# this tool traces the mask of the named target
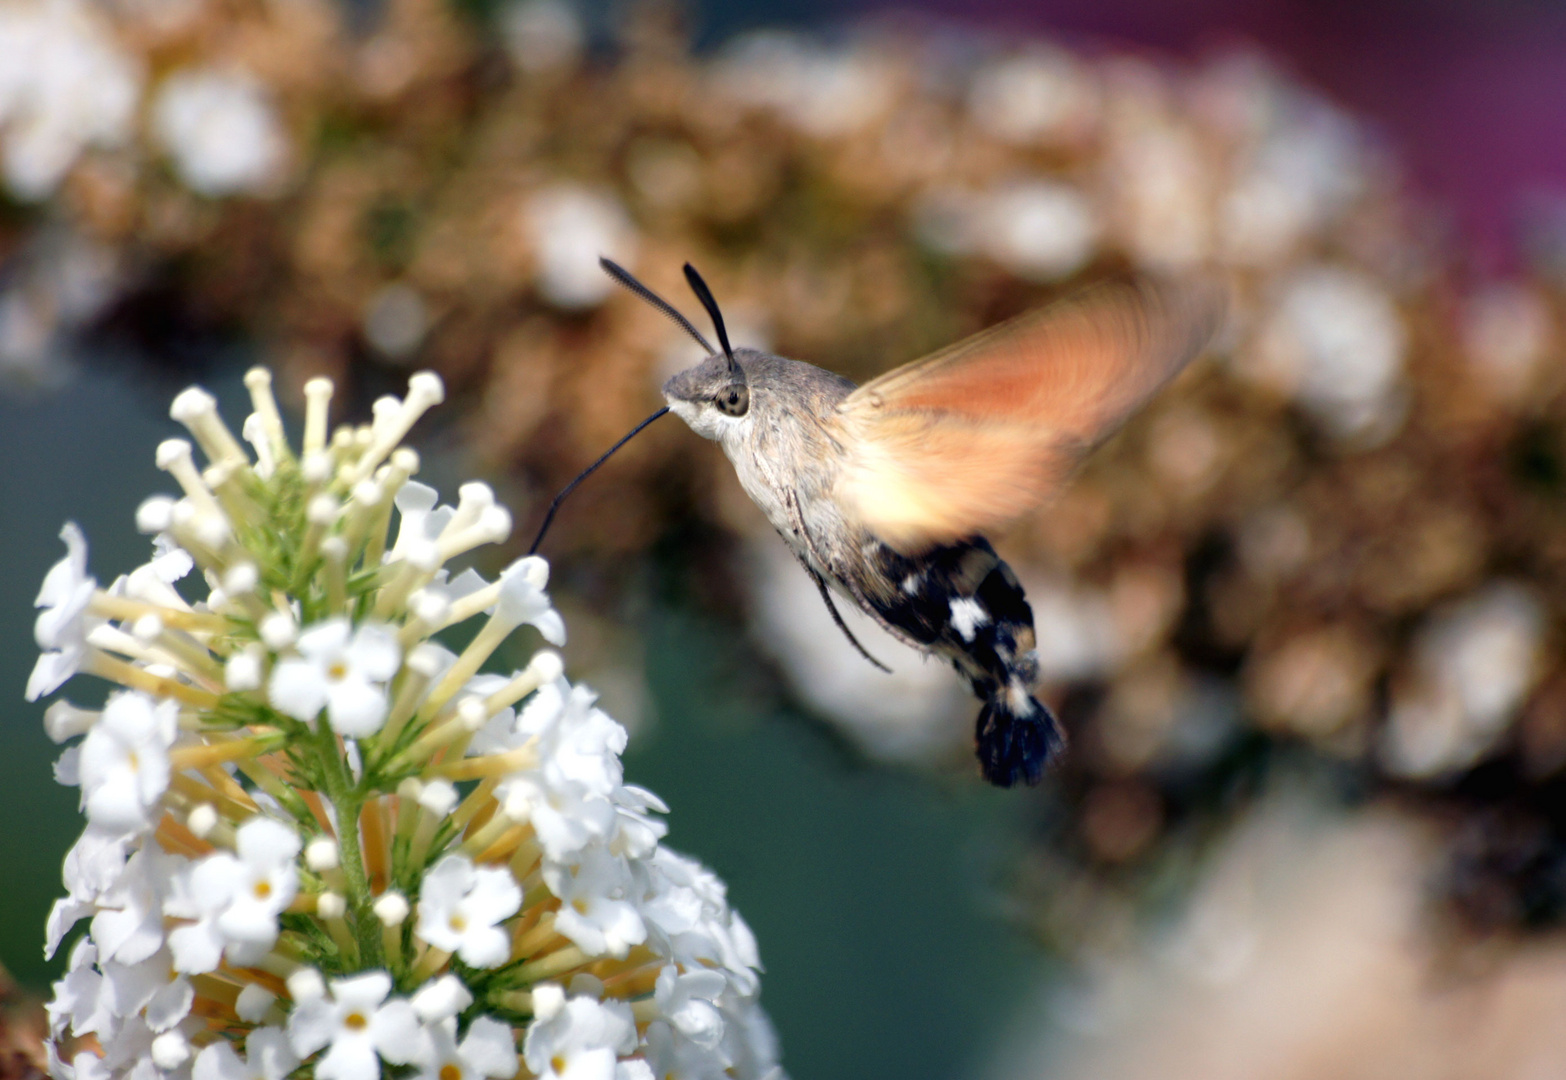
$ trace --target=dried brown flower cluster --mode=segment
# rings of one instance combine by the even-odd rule
[[[1037,867],[1047,926],[1077,914],[1069,899],[1133,881],[1225,813],[1271,760],[1299,745],[1367,791],[1390,789],[1459,813],[1453,891],[1482,923],[1530,922],[1566,912],[1566,819],[1556,794],[1566,756],[1566,668],[1560,648],[1566,520],[1559,284],[1543,275],[1475,286],[1401,190],[1394,164],[1357,123],[1258,55],[1230,53],[1187,67],[1032,42],[871,29],[837,43],[767,34],[694,58],[664,8],[641,8],[620,31],[610,56],[589,58],[570,8],[545,0],[499,7],[475,22],[439,0],[393,0],[373,27],[352,27],[325,1],[196,3],[179,19],[121,0],[111,36],[142,65],[151,96],[185,65],[244,71],[262,89],[282,148],[252,169],[222,168],[222,140],[149,133],[84,151],[54,196],[54,224],[114,266],[110,324],[145,326],[173,306],[186,324],[241,327],[267,342],[289,385],[320,374],[374,388],[389,365],[433,366],[469,405],[468,441],[541,497],[649,410],[662,377],[691,358],[657,313],[612,292],[595,259],[608,253],[672,295],[687,259],[712,279],[740,339],[862,378],[1102,274],[1218,267],[1233,278],[1238,302],[1226,340],[1090,465],[1065,498],[1005,539],[1005,553],[1030,571],[1044,663],[1075,739]],[[550,543],[597,557],[642,548],[689,506],[742,534],[758,523],[719,456],[672,428],[647,435],[586,491]],[[20,260],[42,228],[27,218],[5,241]],[[240,179],[222,196],[200,193],[209,175]]]

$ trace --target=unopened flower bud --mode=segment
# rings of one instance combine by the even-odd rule
[[[512,566],[507,568],[507,572],[519,572],[530,585],[541,590],[547,586],[549,578],[549,564],[543,557],[531,555],[518,560]]]
[[[216,399],[201,387],[191,386],[181,392],[172,400],[169,417],[183,424],[188,424],[204,416],[216,414]]]
[[[262,684],[262,658],[258,650],[252,647],[237,651],[229,657],[224,666],[225,687],[230,691],[241,692],[258,689]]]
[[[173,523],[173,511],[176,501],[167,495],[155,495],[143,501],[136,511],[136,526],[139,532],[149,535],[167,531]]]
[[[405,408],[410,411],[418,410],[419,414],[444,400],[444,388],[442,380],[436,373],[429,371],[420,371],[410,377]]]
[[[477,732],[484,724],[489,717],[484,705],[483,699],[476,697],[469,697],[461,701],[456,710],[457,719],[465,729],[471,732]]]
[[[485,483],[474,481],[459,486],[459,497],[456,512],[447,527],[448,532],[456,532],[469,527],[480,519],[484,511],[496,505],[493,490]]]
[[[372,910],[383,926],[392,927],[401,925],[407,918],[410,913],[410,907],[407,900],[400,892],[388,891],[379,897],[374,904]]]
[[[563,661],[559,653],[552,650],[541,650],[533,656],[529,662],[528,666],[543,685],[553,682],[561,677],[563,673]]]
[[[404,403],[394,395],[385,395],[375,400],[372,405],[372,430],[382,429],[394,422],[400,416]]]
[[[446,817],[455,807],[459,798],[458,792],[453,784],[443,778],[426,782],[418,798],[420,805],[437,817]]]
[[[513,522],[510,512],[499,505],[486,508],[479,518],[478,529],[494,543],[502,543],[509,537]]]
[[[247,561],[233,563],[225,572],[222,579],[223,590],[230,596],[246,595],[254,591],[259,582],[259,575],[255,564]]]
[[[355,483],[349,494],[353,501],[364,506],[371,507],[379,505],[384,497],[384,490],[381,485],[373,480],[367,479]]]
[[[332,464],[330,456],[323,452],[314,452],[306,455],[301,462],[301,473],[306,482],[313,485],[318,485],[331,478]]]
[[[189,462],[193,465],[193,457],[191,444],[187,440],[177,439],[166,439],[156,447],[154,459],[156,466],[163,470],[171,470],[183,462]]]
[[[199,513],[192,523],[196,539],[203,545],[215,551],[223,547],[231,534],[229,523],[221,514],[215,512]]]
[[[260,638],[273,652],[285,649],[296,640],[298,629],[291,613],[280,611],[274,611],[263,618],[259,627]]]
[[[532,988],[531,994],[534,1014],[539,1020],[547,1022],[560,1013],[565,1007],[565,991],[556,983],[540,983]]]
[[[168,1031],[156,1037],[151,1043],[151,1054],[153,1062],[161,1069],[165,1071],[175,1070],[190,1058],[190,1046],[184,1035],[176,1031]]]
[[[306,846],[304,854],[307,867],[314,872],[321,873],[336,869],[340,864],[340,854],[337,842],[329,837],[317,837]]]
[[[296,1005],[318,1000],[325,996],[326,987],[320,972],[313,968],[303,967],[296,970],[287,977],[286,984],[290,997]]]
[[[94,711],[81,709],[64,700],[59,700],[50,705],[44,716],[45,731],[54,743],[61,743],[77,735],[87,734],[101,713]]]
[[[306,517],[310,524],[324,527],[330,525],[336,521],[341,509],[339,502],[333,495],[322,493],[312,497],[306,508]]]
[[[585,996],[595,1000],[601,1000],[604,995],[604,981],[587,972],[580,972],[572,976],[567,988],[571,997]]]
[[[439,673],[449,654],[437,647],[428,643],[422,643],[409,651],[405,665],[413,672],[427,679],[432,679]]]
[[[408,605],[414,617],[430,626],[439,626],[445,619],[450,610],[450,601],[443,590],[426,588],[415,591],[409,598]]]
[[[276,1000],[276,996],[257,983],[248,983],[240,992],[235,1004],[235,1014],[244,1022],[259,1024],[264,1020]]]
[[[209,836],[218,823],[219,818],[216,810],[210,803],[201,803],[194,807],[187,816],[186,824],[191,833],[199,838],[204,839]]]

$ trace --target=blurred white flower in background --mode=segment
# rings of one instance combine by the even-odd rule
[[[1112,205],[1111,219],[1119,234],[1117,240],[1137,263],[1154,270],[1174,270],[1192,265],[1212,255],[1212,229],[1211,198],[1217,181],[1197,134],[1188,125],[1167,114],[1160,95],[1167,89],[1153,70],[1129,64],[1116,73],[1106,113],[1102,186]]]
[[[1219,242],[1225,257],[1246,266],[1266,267],[1293,256],[1308,239],[1328,230],[1368,187],[1370,166],[1363,133],[1357,123],[1299,85],[1283,80],[1275,68],[1258,55],[1242,54],[1222,59],[1201,76],[1197,90],[1201,111],[1233,140],[1238,151],[1234,174],[1218,203]]]
[[[5,182],[15,197],[35,201],[51,194],[83,150],[90,146],[114,147],[124,143],[132,133],[142,78],[137,62],[117,47],[110,29],[95,6],[78,0],[36,0],[0,5],[0,127],[3,131],[3,167]]]
[[[1414,777],[1437,776],[1469,766],[1495,743],[1537,680],[1543,655],[1545,612],[1538,598],[1520,584],[1498,581],[1432,615],[1418,632],[1414,645],[1414,671],[1409,682],[1395,689],[1382,751],[1387,767],[1396,774]]]
[[[1073,186],[1046,181],[1027,181],[1003,187],[988,196],[979,219],[980,244],[986,253],[1023,279],[1045,282],[1068,277],[1084,266],[1093,255],[1099,230],[1087,198]]]
[[[245,72],[204,68],[175,71],[158,86],[152,105],[152,122],[156,137],[172,158],[180,178],[196,192],[211,197],[265,192],[278,178],[288,147],[276,112],[260,82]]]
[[[1254,150],[1249,164],[1224,197],[1220,210],[1221,239],[1227,255],[1238,263],[1263,266],[1288,256],[1310,236],[1325,228],[1358,192],[1359,179],[1354,158],[1355,147],[1343,121],[1331,114],[1321,112],[1312,122],[1274,132]]]
[[[363,320],[366,339],[382,355],[394,362],[408,360],[422,343],[429,329],[431,320],[427,305],[418,291],[408,284],[398,282],[387,285],[374,294],[366,307]]]
[[[1101,677],[1111,674],[1125,651],[1110,600],[1099,591],[1062,582],[1044,584],[1028,581],[1025,586],[1028,600],[1033,609],[1040,675],[1045,682],[1056,683]]]
[[[508,53],[519,69],[529,73],[554,71],[573,67],[580,58],[584,45],[584,29],[574,8],[560,0],[523,0],[502,8],[497,17],[502,36]]]
[[[64,225],[48,226],[29,239],[6,265],[6,278],[0,288],[0,380],[24,385],[54,387],[64,381],[71,371],[69,333],[89,322],[118,297],[124,280],[119,251],[86,237]]]
[[[1403,403],[1400,384],[1408,335],[1393,300],[1384,287],[1364,272],[1324,264],[1302,267],[1283,282],[1281,294],[1264,327],[1246,370],[1291,396],[1332,434],[1344,437],[1358,436],[1371,439],[1391,435],[1400,419]]]
[[[1499,401],[1519,404],[1531,388],[1533,377],[1557,340],[1552,314],[1544,298],[1537,290],[1519,283],[1508,282],[1491,285],[1469,298],[1462,312],[1463,341],[1469,362],[1486,389]]]
[[[968,97],[968,110],[975,124],[995,137],[1014,144],[1051,144],[1070,141],[1087,134],[1097,118],[1098,89],[1087,67],[1064,49],[1036,45],[1027,51],[981,65],[974,76]]]
[[[617,287],[597,263],[601,255],[626,263],[632,262],[637,244],[636,234],[627,213],[612,193],[562,182],[533,192],[525,202],[521,223],[536,254],[537,288],[546,301],[564,309],[581,309],[598,305]]]
[[[949,255],[980,255],[988,257],[1022,279],[1046,283],[1068,277],[1084,267],[1094,255],[1101,229],[1086,195],[1071,185],[1049,180],[1029,179],[1002,185],[980,192],[951,189],[930,192],[915,210],[916,228],[926,244]]]
[[[1524,951],[1488,941],[1479,972],[1455,972],[1453,943],[1427,915],[1428,882],[1439,870],[1439,845],[1428,826],[1409,813],[1383,804],[1345,815],[1328,795],[1282,784],[1215,847],[1188,902],[1139,934],[1110,936],[1088,953],[1079,978],[1041,994],[1032,1025],[1018,1024],[1016,1036],[984,1074],[994,1080],[1200,1079],[1205,1080],[1300,1080],[1304,1078],[1477,1077],[1529,1080],[1553,1075],[1566,1052],[1566,1028],[1550,1021],[1566,1008],[1566,978],[1560,939],[1532,939]]]
[[[1105,942],[1088,961],[1082,980],[1048,995],[1045,1024],[1018,1038],[990,1073],[996,1078],[1077,1077],[1252,1077],[1428,1075],[1419,1071],[1359,1070],[1348,1067],[1369,1041],[1395,1042],[1384,1023],[1417,994],[1420,968],[1407,942],[1416,929],[1420,877],[1426,867],[1422,836],[1406,819],[1385,812],[1351,820],[1332,816],[1304,791],[1272,793],[1244,825],[1223,840],[1184,909],[1138,940]]]
[[[743,105],[773,110],[806,134],[823,139],[848,135],[864,127],[892,107],[894,84],[890,67],[867,49],[832,48],[803,35],[783,31],[763,31],[739,37],[723,50],[712,73],[720,95]]]

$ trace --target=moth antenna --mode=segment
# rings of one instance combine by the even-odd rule
[[[714,352],[712,346],[690,321],[671,304],[633,276],[628,270],[606,257],[600,257],[599,262],[602,269],[618,283],[672,320],[698,343],[709,355]]]
[[[744,381],[743,371],[736,360],[727,335],[723,317],[716,301],[706,283],[691,264],[687,263],[683,267],[688,283],[710,316],[728,362],[731,377],[738,381]]]
[[[563,488],[553,499],[536,536],[528,551],[528,555],[535,554],[550,526],[560,505],[575,489],[583,481],[603,464],[632,438],[671,410],[666,406],[659,409],[641,422],[600,457]]]

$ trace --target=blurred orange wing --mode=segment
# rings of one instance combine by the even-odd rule
[[[858,521],[895,549],[908,553],[993,530],[1033,510],[1059,491],[1083,456],[1112,433],[1205,346],[1221,321],[1225,294],[1216,283],[1160,284],[1098,286],[1078,297],[1022,315],[880,377],[853,392],[839,407],[846,434],[846,464],[837,488],[840,502]]]

